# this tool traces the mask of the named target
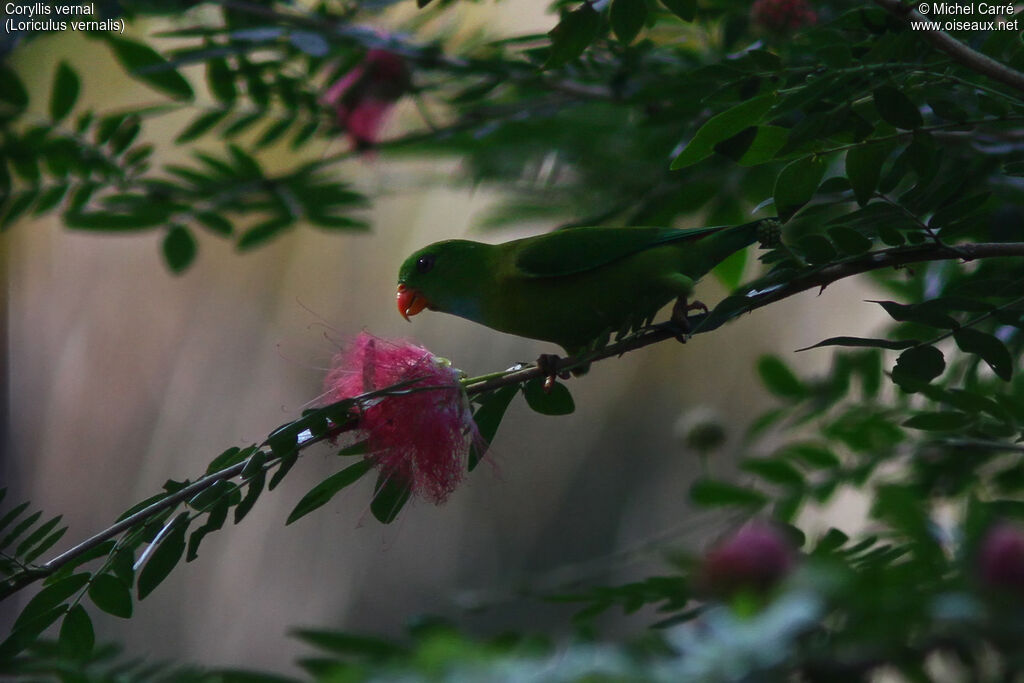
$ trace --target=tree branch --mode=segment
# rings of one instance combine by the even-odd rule
[[[944,31],[933,29],[922,29],[914,32],[921,34],[924,39],[959,63],[980,74],[1024,92],[1024,74],[1009,67],[963,44]],[[921,14],[912,5],[905,5],[899,0],[874,0],[877,4],[906,22],[931,22],[928,18]]]
[[[735,311],[732,318],[813,288],[823,289],[833,283],[851,276],[885,268],[896,267],[918,262],[960,259],[972,260],[983,258],[1024,256],[1024,242],[1008,243],[977,243],[956,245],[955,249],[935,243],[910,247],[899,247],[881,250],[812,270],[774,288],[769,287],[757,292],[748,292],[749,304]],[[633,351],[677,336],[677,332],[669,328],[656,326],[584,356],[561,358],[553,368],[562,371]],[[467,393],[472,394],[480,393],[544,376],[544,371],[535,366],[529,366],[498,377],[491,377],[481,382],[468,384]],[[694,334],[709,332],[722,324],[706,325],[712,314],[698,314],[689,318]]]
[[[870,271],[928,261],[1006,257],[1024,257],[1024,242],[1006,243],[977,243],[957,245],[955,250],[944,245],[931,243],[917,246],[884,249],[812,270],[779,285],[759,290],[746,287],[748,303],[733,310],[726,319],[713,320],[714,313],[693,315],[689,319],[694,334],[709,332],[730,319],[813,288],[824,288],[839,280]],[[208,475],[120,521],[41,565],[13,575],[0,586],[0,599],[50,575],[104,542],[141,524],[161,512],[189,499],[217,482],[241,475],[251,457],[246,460]],[[662,325],[648,328],[622,340],[581,356],[558,359],[553,369],[561,372],[636,350],[678,336],[678,330]],[[492,374],[465,380],[466,394],[474,395],[546,376],[545,371],[533,364],[496,375]],[[294,449],[300,451],[355,427],[355,422],[336,426],[324,434],[299,440]],[[349,400],[354,402],[393,393],[417,380],[412,380]],[[279,460],[266,462],[265,467],[274,465]],[[266,441],[261,447],[265,455]]]

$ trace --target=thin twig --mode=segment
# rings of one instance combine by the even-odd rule
[[[976,72],[1024,92],[1024,74],[965,45],[944,31],[922,27],[933,22],[909,5],[905,5],[899,0],[875,0],[875,3],[907,22],[922,22],[919,29],[915,31],[935,47],[948,55],[959,63]]]
[[[984,258],[1024,256],[1024,242],[1007,243],[978,243],[957,245],[954,253],[949,247],[932,243],[910,247],[897,247],[873,252],[838,263],[826,266],[796,277],[782,286],[750,296],[750,303],[742,308],[742,312],[749,312],[775,302],[814,288],[822,289],[839,280],[862,273],[919,262],[958,259],[974,260]],[[677,336],[675,331],[665,327],[655,327],[581,357],[561,358],[551,369],[562,371],[633,351]],[[468,381],[467,393],[471,395],[530,380],[546,374],[541,368],[532,365],[480,382]],[[712,330],[700,328],[700,322],[707,318],[704,313],[690,317],[694,335]]]
[[[824,288],[841,279],[866,272],[918,262],[965,258],[1024,257],[1024,242],[1006,243],[978,243],[957,245],[958,253],[951,253],[948,247],[932,244],[892,248],[873,252],[803,274],[776,288],[748,295],[750,303],[735,313],[748,312],[813,288]],[[189,499],[217,482],[239,476],[249,461],[247,460],[210,474],[122,520],[37,567],[33,567],[13,576],[0,586],[0,600],[34,582],[45,578],[92,549],[169,508]],[[656,326],[582,356],[557,359],[552,369],[559,372],[627,353],[678,336],[678,331],[664,326]],[[473,395],[545,376],[545,371],[534,365],[498,374],[493,373],[464,381],[467,394]],[[324,434],[301,441],[295,445],[297,452],[354,427],[354,424],[338,426]],[[708,314],[698,314],[690,318],[694,334],[710,331],[699,326]],[[406,383],[371,392],[356,400],[393,393],[395,389],[411,382]]]

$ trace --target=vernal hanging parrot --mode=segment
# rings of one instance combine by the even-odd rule
[[[720,226],[687,230],[653,227],[584,227],[563,229],[538,236],[493,245],[464,240],[449,240],[432,244],[412,254],[399,269],[397,301],[399,312],[407,319],[425,309],[450,313],[506,333],[557,343],[571,356],[584,351],[603,334],[639,327],[672,299],[679,299],[685,319],[685,301],[692,292],[695,282],[728,256],[764,237],[764,228],[776,223],[769,219],[736,226]]]

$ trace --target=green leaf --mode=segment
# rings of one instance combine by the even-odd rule
[[[824,235],[816,234],[810,234],[800,237],[794,244],[805,256],[808,262],[815,265],[829,263],[837,257],[837,253],[835,248],[829,240]]]
[[[883,85],[873,91],[874,105],[883,119],[896,127],[909,130],[919,128],[923,123],[922,117],[917,107],[902,91],[891,85]]]
[[[411,496],[412,490],[410,483],[394,475],[387,476],[381,472],[375,485],[375,491],[370,506],[372,514],[383,524],[389,524],[394,521]]]
[[[6,210],[0,223],[0,231],[10,226],[28,210],[38,195],[38,189],[34,188],[27,191],[13,194],[14,199],[6,201]],[[0,206],[0,211],[4,207]]]
[[[789,133],[788,129],[777,126],[767,125],[759,125],[756,130],[756,135],[745,152],[737,161],[739,165],[748,167],[755,166],[772,161],[785,143]]]
[[[206,523],[194,531],[189,535],[186,556],[186,562],[190,562],[196,559],[198,555],[198,550],[203,539],[209,534],[222,528],[227,518],[228,512],[232,504],[232,499],[240,500],[240,496],[237,492],[238,486],[231,484],[231,494],[222,494],[209,508],[209,504],[201,506],[209,509]]]
[[[162,56],[150,47],[142,43],[110,35],[105,37],[116,58],[132,76],[176,99],[191,99],[194,93],[187,80]]]
[[[932,346],[919,346],[904,351],[898,358],[892,372],[893,381],[906,391],[913,393],[919,390],[941,374],[945,368],[945,361],[942,352]]]
[[[50,100],[50,115],[54,122],[60,121],[69,114],[77,100],[80,90],[80,80],[76,72],[66,62],[61,61],[56,70]]]
[[[228,105],[233,103],[237,95],[234,75],[224,58],[210,58],[206,64],[206,71],[207,81],[210,91],[216,99]]]
[[[185,227],[177,224],[172,226],[165,236],[162,245],[162,251],[166,262],[173,273],[178,274],[182,273],[194,261],[197,251],[197,243],[191,232]]]
[[[214,110],[202,114],[195,118],[186,128],[181,131],[175,139],[175,143],[178,144],[189,142],[201,136],[214,127],[224,119],[228,112],[225,110]]]
[[[186,549],[185,537],[188,527],[189,513],[182,512],[164,528],[154,541],[157,545],[140,572],[137,583],[138,599],[141,600],[148,596],[171,572],[180,560]]]
[[[580,56],[597,36],[601,27],[602,17],[589,3],[585,2],[579,8],[563,15],[560,21],[548,34],[551,40],[550,52],[544,65],[545,70],[560,66]]]
[[[280,463],[276,471],[272,476],[268,485],[268,490],[272,490],[276,488],[297,462],[298,456],[298,449],[294,446],[282,453],[274,452],[274,455],[280,457]]]
[[[29,97],[28,92],[18,74],[5,63],[0,63],[0,102],[4,102],[19,110],[25,108],[29,102]]]
[[[292,631],[292,635],[307,644],[335,655],[349,656],[353,655],[373,660],[382,660],[401,655],[405,651],[402,647],[386,639],[355,635],[340,632],[308,629],[297,629]]]
[[[29,563],[34,562],[37,558],[48,550],[59,541],[68,530],[68,527],[61,527],[42,540],[39,544],[27,551],[22,558],[24,562]]]
[[[630,44],[643,27],[647,17],[647,5],[646,0],[613,0],[609,15],[611,26],[617,38],[625,44]]]
[[[757,125],[777,100],[776,94],[765,94],[743,102],[712,117],[699,128],[693,138],[671,164],[670,169],[675,170],[692,165],[708,157],[713,153],[715,145],[736,135],[751,126]]]
[[[207,487],[195,494],[192,498],[187,501],[187,505],[193,509],[199,511],[203,511],[223,498],[229,497],[234,493],[237,497],[238,484],[221,479],[213,482]]]
[[[236,242],[236,246],[239,251],[248,251],[262,245],[277,236],[294,223],[294,219],[289,216],[271,217],[251,227],[242,234]]]
[[[740,249],[722,261],[713,269],[712,273],[727,290],[734,290],[740,285],[748,258],[750,252],[746,249]]]
[[[19,516],[29,507],[30,503],[26,501],[13,508],[6,513],[4,515],[0,520],[0,532],[4,529]]]
[[[250,477],[247,486],[248,489],[245,496],[235,509],[234,516],[234,523],[237,524],[251,511],[262,492],[264,488],[266,480],[266,471],[260,471]]]
[[[63,653],[74,659],[85,659],[91,654],[95,644],[95,634],[91,620],[86,611],[81,605],[75,605],[65,614],[59,633],[59,645]]]
[[[212,232],[219,235],[226,236],[230,236],[233,232],[233,228],[232,223],[218,213],[210,212],[200,212],[195,215],[197,221]]]
[[[143,206],[138,208],[132,213],[119,213],[103,211],[97,211],[83,212],[75,210],[69,210],[64,215],[65,224],[70,228],[83,230],[113,232],[125,232],[149,229],[163,224],[169,216],[168,208],[154,204],[147,207]]]
[[[894,350],[899,350],[908,348],[920,344],[918,340],[909,339],[905,340],[893,340],[873,338],[864,338],[843,336],[826,339],[811,346],[797,349],[797,352],[828,346],[859,347],[863,347],[880,348]]]
[[[59,204],[66,194],[69,188],[68,184],[61,184],[52,187],[45,191],[39,198],[33,210],[33,215],[39,215],[45,213]]]
[[[858,231],[845,226],[836,226],[828,230],[828,234],[833,243],[837,246],[842,253],[846,255],[858,255],[866,252],[870,250],[872,246],[872,240]]]
[[[123,125],[119,127],[111,138],[109,143],[112,151],[116,155],[122,154],[131,144],[136,138],[141,130],[141,124],[138,116],[133,116],[128,118]]]
[[[14,553],[14,557],[22,558],[28,553],[31,548],[53,530],[63,517],[58,515],[38,527],[18,545]]]
[[[6,663],[11,661],[14,656],[37,641],[39,635],[58,619],[69,607],[65,604],[60,604],[13,628],[11,633],[0,645],[0,662]]]
[[[974,418],[970,415],[957,411],[935,411],[931,412],[920,412],[902,423],[903,427],[932,431],[952,431],[961,429],[970,423]]]
[[[771,458],[749,458],[740,463],[740,469],[754,474],[771,483],[786,486],[803,486],[804,478],[794,466],[783,460]]]
[[[891,149],[890,145],[879,143],[866,143],[854,147],[847,151],[845,159],[845,171],[859,205],[864,206],[872,199],[879,182],[882,165],[889,156]]]
[[[553,383],[548,393],[544,391],[545,378],[536,378],[526,383],[523,388],[524,396],[530,408],[541,414],[554,416],[570,414],[575,410],[574,402],[568,389],[562,384],[558,382]]]
[[[803,398],[808,394],[808,389],[803,383],[781,359],[772,355],[765,355],[760,358],[757,365],[757,369],[762,381],[768,390],[777,396],[785,399],[796,400]]]
[[[698,479],[690,489],[690,497],[692,501],[700,505],[715,506],[732,506],[737,505],[741,506],[760,507],[768,502],[768,497],[758,491],[741,487],[725,482],[709,479]]]
[[[840,530],[831,526],[824,536],[817,543],[814,550],[814,554],[819,554],[830,553],[840,548],[849,540],[849,536]]]
[[[111,615],[126,619],[132,617],[133,605],[130,587],[116,577],[110,574],[102,574],[93,578],[88,591],[89,599],[101,610]]]
[[[241,478],[246,479],[251,478],[262,470],[266,462],[267,455],[265,451],[258,449],[254,446],[251,446],[242,451],[248,459],[241,472]]]
[[[696,0],[660,0],[662,4],[674,14],[685,21],[692,22],[696,16],[697,4]]]
[[[954,331],[954,339],[961,350],[981,357],[997,376],[1004,381],[1010,381],[1013,371],[1013,360],[1007,348],[1003,342],[993,335],[982,332],[972,328],[961,328]]]
[[[338,492],[362,478],[372,467],[372,461],[364,459],[330,476],[311,489],[298,503],[287,518],[286,525],[290,525],[307,514],[329,502]]]
[[[841,464],[839,457],[828,447],[812,442],[801,442],[787,445],[775,453],[775,457],[782,457],[797,460],[808,466],[820,469],[829,469],[837,467]]]
[[[949,121],[955,121],[959,122],[966,121],[969,117],[968,113],[954,100],[939,94],[933,94],[926,97],[926,102],[936,116]]]
[[[480,449],[475,443],[471,447],[468,463],[468,470],[472,471],[480,461],[495,436],[506,411],[517,392],[516,386],[506,386],[493,391],[482,399],[480,405],[472,415],[483,443]]]
[[[41,517],[43,511],[37,511],[18,523],[0,542],[0,549],[3,549],[12,544]]]
[[[231,138],[240,134],[264,118],[266,114],[263,110],[240,115],[229,125],[222,131],[221,135],[225,138]]]
[[[294,119],[287,118],[275,122],[266,128],[257,141],[255,147],[262,148],[271,145],[284,135],[294,122]]]
[[[782,169],[777,178],[773,194],[777,213],[781,220],[786,221],[792,216],[813,197],[826,171],[826,163],[823,157],[808,156],[792,162]]]
[[[945,329],[955,329],[960,325],[956,320],[942,312],[940,302],[924,302],[917,304],[909,304],[905,305],[890,301],[868,300],[868,302],[878,304],[895,320],[899,322],[909,322],[927,326]]]
[[[232,447],[225,450],[211,461],[206,470],[206,474],[210,474],[230,467],[244,460],[250,456],[255,449],[251,447],[244,449],[237,447]]]
[[[48,613],[79,591],[88,583],[90,576],[86,571],[68,577],[46,586],[30,600],[14,622],[13,628],[17,629]]]

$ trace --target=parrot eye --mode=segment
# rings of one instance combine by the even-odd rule
[[[418,273],[424,274],[429,272],[434,266],[436,258],[434,254],[426,254],[418,259],[416,263],[416,269]]]

